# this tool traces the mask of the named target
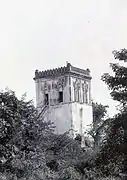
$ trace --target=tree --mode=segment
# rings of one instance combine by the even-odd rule
[[[20,100],[16,97],[14,91],[6,91],[4,92],[0,92],[0,179],[5,176],[7,180],[8,179],[29,180],[35,179],[33,180],[59,180],[60,178],[65,179],[67,176],[70,180],[73,179],[81,179],[79,173],[75,167],[81,160],[85,160],[88,155],[84,153],[81,147],[79,142],[70,138],[66,133],[62,135],[56,135],[52,133],[52,123],[44,122],[39,113],[39,116],[36,109],[33,105],[32,101],[25,101],[24,97]]]
[[[111,67],[113,71],[113,75],[106,73],[102,76],[102,80],[106,83],[111,92],[110,93],[112,98],[120,103],[119,113],[114,116],[115,117],[111,119],[110,128],[108,129],[108,133],[104,143],[102,147],[101,152],[98,158],[97,159],[98,165],[102,160],[101,166],[103,170],[104,173],[116,173],[122,171],[123,157],[122,144],[123,146],[123,127],[125,123],[127,120],[127,67],[123,66],[118,63],[110,63],[110,67]],[[127,50],[125,49],[121,49],[123,50],[113,52],[115,60],[116,59],[117,60],[126,62],[127,60]],[[104,165],[106,165],[106,168],[104,168]]]
[[[50,140],[52,136],[51,130],[50,123],[46,123],[41,119],[38,118],[37,112],[31,101],[26,102],[23,98],[20,100],[16,97],[14,92],[9,90],[10,91],[0,92],[0,172],[7,177],[14,179],[14,177],[18,179],[22,178],[31,179],[40,179],[40,177],[43,177],[50,173],[48,167],[46,166],[45,151],[49,144]]]
[[[90,127],[90,131],[89,129],[88,134],[90,134],[94,140],[94,146],[95,148],[99,146],[99,143],[101,143],[102,135],[103,133],[104,135],[104,132],[109,121],[109,118],[107,118],[107,110],[108,106],[106,104],[105,106],[100,103],[100,104],[96,102],[97,103],[92,102],[93,112],[93,122]]]
[[[14,91],[7,91],[3,92],[0,92],[0,179],[19,180],[55,180],[66,179],[70,180],[75,179],[79,180],[83,179],[96,179],[100,176],[96,171],[95,167],[94,158],[94,152],[92,155],[91,151],[84,151],[81,147],[79,142],[80,138],[74,140],[69,137],[67,133],[60,135],[53,134],[53,125],[49,122],[44,122],[39,113],[39,116],[36,109],[33,105],[32,101],[25,101],[24,97],[20,100],[16,97]],[[103,105],[98,111],[95,107],[95,111],[98,115],[98,123],[103,116],[101,112]]]
[[[93,112],[93,123],[98,124],[103,120],[104,120],[105,116],[106,118],[107,112],[107,108],[110,106],[104,105],[100,104],[102,103],[98,104],[96,101],[96,103],[92,102]]]

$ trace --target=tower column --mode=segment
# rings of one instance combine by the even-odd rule
[[[89,102],[90,106],[92,102],[91,99],[92,101],[91,92],[91,80],[89,83]]]

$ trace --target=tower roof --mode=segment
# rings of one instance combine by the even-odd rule
[[[89,68],[88,70],[87,68],[86,70],[78,68],[73,66],[69,63],[67,61],[67,65],[66,66],[53,69],[41,71],[36,70],[35,73],[34,81],[35,80],[42,78],[45,78],[43,79],[48,78],[58,77],[63,75],[67,75],[71,74],[69,75],[81,76],[85,78],[91,79],[90,72]]]

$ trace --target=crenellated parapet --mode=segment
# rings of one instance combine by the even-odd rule
[[[37,71],[35,71],[35,75],[34,80],[42,78],[50,78],[57,77],[65,75],[70,75],[68,74],[72,75],[86,77],[89,79],[91,79],[90,72],[89,68],[88,70],[87,68],[86,70],[78,68],[73,66],[69,63],[67,63],[67,65],[63,67],[53,69],[42,71],[35,70]]]

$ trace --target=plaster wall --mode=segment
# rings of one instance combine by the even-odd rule
[[[93,118],[92,111],[92,106],[85,104],[80,104],[75,102],[75,103],[72,104],[72,115],[73,123],[73,127],[75,134],[79,134],[83,135],[85,130],[86,130],[87,126],[92,123],[92,116]]]
[[[50,121],[54,123],[55,129],[55,133],[60,134],[65,133],[65,132],[70,130],[72,127],[71,128],[72,124],[72,105],[70,104],[60,104],[62,105],[51,106],[48,108],[44,115],[44,120],[46,121]]]

